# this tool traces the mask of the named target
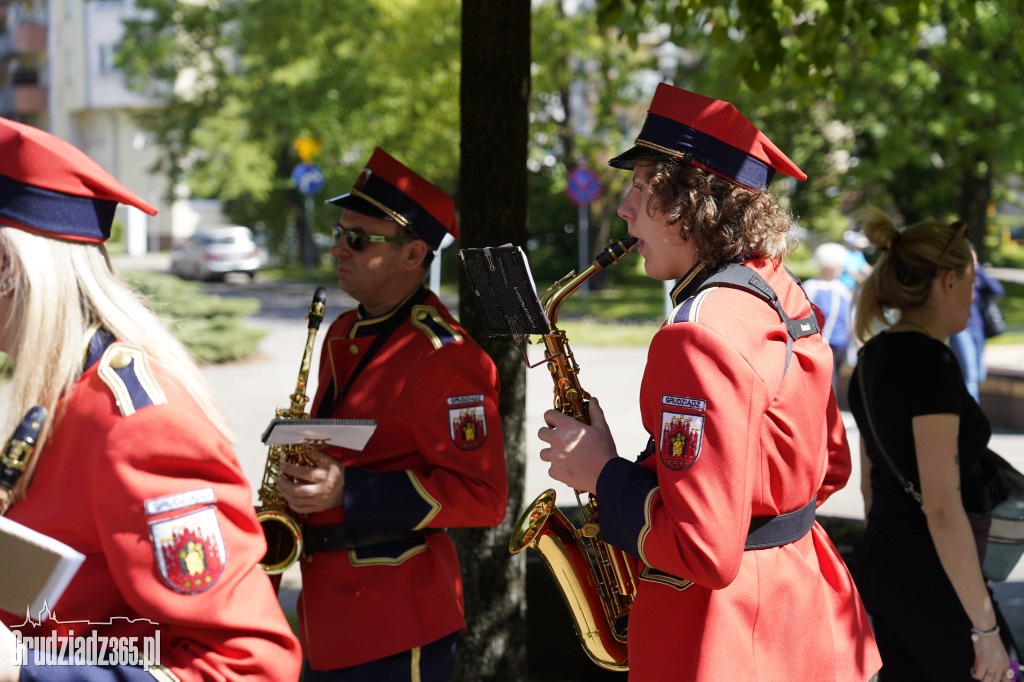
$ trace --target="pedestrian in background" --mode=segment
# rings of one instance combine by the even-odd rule
[[[766,188],[776,171],[804,180],[804,173],[731,104],[661,83],[634,147],[608,162],[614,167],[632,171],[632,186],[618,207],[651,278],[678,281],[672,293],[677,307],[652,340],[639,397],[643,425],[652,438],[638,462],[620,457],[597,399],[590,401],[590,426],[551,409],[539,434],[552,477],[576,489],[597,493],[602,539],[638,558],[640,580],[629,617],[628,654],[631,678],[648,681],[799,680],[867,681],[880,666],[868,620],[844,561],[814,517],[814,509],[849,480],[851,462],[842,419],[831,389],[832,355],[818,332],[815,311],[797,281],[782,265],[793,219]]]
[[[806,280],[803,284],[804,289],[813,304],[820,309],[825,319],[821,327],[821,334],[832,350],[833,358],[832,384],[834,393],[838,391],[838,379],[841,368],[846,362],[847,349],[850,339],[850,317],[852,292],[840,279],[844,271],[848,251],[841,245],[836,243],[825,243],[817,247],[814,254],[814,259],[819,271],[817,277]]]
[[[949,343],[960,364],[968,390],[972,397],[980,403],[980,387],[987,375],[987,368],[984,358],[984,349],[987,337],[983,315],[987,299],[1002,297],[1005,292],[1001,283],[987,274],[983,266],[979,263],[975,251],[974,256],[976,278],[974,287],[975,296],[966,328],[950,337]]]
[[[4,622],[31,637],[125,639],[155,639],[161,646],[148,671],[139,664],[89,665],[64,659],[39,665],[34,655],[12,672],[12,657],[2,654],[13,634],[0,625],[0,679],[42,680],[244,680],[286,682],[299,678],[301,659],[298,642],[288,625],[267,576],[257,566],[267,547],[252,504],[252,492],[229,441],[230,426],[186,350],[113,270],[105,248],[118,202],[155,214],[157,210],[130,192],[77,148],[37,128],[0,118],[0,348],[14,363],[6,427],[8,434],[31,406],[45,407],[48,416],[38,437],[33,460],[15,484],[6,517],[68,545],[86,558],[49,614],[4,614]],[[27,615],[44,623],[24,627]]]
[[[331,254],[336,260],[339,287],[360,303],[334,320],[323,341],[318,385],[310,413],[320,418],[375,420],[377,427],[362,451],[336,447],[314,452],[316,469],[285,462],[277,485],[293,511],[302,514],[304,553],[298,611],[305,661],[304,682],[375,680],[441,682],[453,673],[458,632],[466,628],[459,559],[447,528],[495,526],[503,519],[507,502],[507,481],[500,416],[498,373],[493,361],[456,321],[438,297],[424,286],[429,264],[445,235],[459,236],[453,199],[378,147],[349,192],[328,201],[341,209]]]
[[[865,502],[866,529],[856,548],[856,578],[872,621],[883,663],[879,682],[912,680],[957,681],[973,678],[993,682],[1011,678],[1008,652],[1017,653],[1013,638],[985,580],[968,512],[983,512],[984,473],[980,463],[992,432],[988,420],[968,392],[956,359],[944,340],[966,326],[973,296],[974,262],[966,223],[922,222],[899,232],[885,214],[873,211],[865,217],[864,233],[883,253],[858,293],[855,334],[865,341],[849,392],[849,404],[862,437],[862,490]],[[893,325],[890,311],[898,311]]]
[[[855,230],[848,230],[844,232],[843,239],[847,252],[843,272],[839,279],[852,291],[872,272],[872,266],[867,262],[864,252],[869,243],[863,232]]]

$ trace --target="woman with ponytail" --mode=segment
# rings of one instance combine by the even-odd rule
[[[968,512],[983,512],[980,463],[992,431],[987,419],[968,392],[957,359],[944,341],[966,326],[973,298],[974,266],[967,223],[922,222],[900,231],[883,212],[865,213],[864,233],[882,254],[859,290],[854,330],[864,343],[849,391],[849,403],[861,434],[862,487],[865,503],[866,531],[857,548],[855,578],[872,621],[883,662],[879,682],[898,680],[1012,680],[1009,654],[1017,655],[1010,631],[984,579]]]

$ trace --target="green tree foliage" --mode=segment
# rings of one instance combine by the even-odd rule
[[[302,201],[292,187],[290,172],[300,160],[292,143],[298,137],[318,138],[323,143],[316,161],[325,171],[326,186],[315,202],[346,191],[375,146],[382,146],[447,190],[455,190],[458,154],[459,4],[454,0],[380,0],[320,2],[309,0],[233,0],[183,3],[172,0],[139,0],[140,17],[129,22],[117,56],[133,87],[153,94],[165,106],[144,115],[143,121],[166,151],[163,167],[175,180],[187,182],[193,196],[222,199],[232,220],[262,228],[277,251],[298,219]],[[329,233],[329,218],[315,219],[317,231]]]
[[[1003,176],[1024,171],[1024,138],[1014,134],[1024,102],[1024,12],[1022,0],[947,0],[931,3],[903,0],[881,4],[857,0],[599,0],[602,23],[617,26],[634,39],[654,23],[673,27],[669,39],[703,55],[695,70],[679,73],[678,85],[698,84],[711,94],[734,101],[812,176],[796,199],[797,207],[819,214],[829,205],[823,198],[882,204],[899,211],[908,223],[927,217],[963,217],[971,222],[979,247],[991,198]]]
[[[529,157],[531,227],[531,261],[536,276],[546,282],[577,266],[579,209],[565,195],[568,172],[582,163],[599,173],[604,189],[603,196],[590,206],[590,239],[587,251],[593,255],[612,237],[624,236],[624,225],[614,213],[630,179],[629,174],[606,166],[609,159],[629,147],[638,131],[651,93],[657,58],[649,46],[634,48],[613,29],[598,27],[597,15],[586,3],[557,0],[535,0],[532,10],[532,85]]]

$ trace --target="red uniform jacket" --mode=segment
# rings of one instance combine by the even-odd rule
[[[497,525],[503,517],[507,500],[507,481],[498,405],[498,376],[493,362],[456,322],[434,293],[399,320],[394,318],[403,306],[380,318],[363,319],[357,309],[344,313],[332,324],[323,343],[318,388],[311,414],[336,418],[377,420],[376,430],[363,451],[329,448],[330,453],[346,466],[344,506],[308,516],[306,525],[344,524],[345,531],[402,531]],[[424,645],[465,627],[460,569],[454,546],[446,532],[435,533],[356,549],[325,551],[301,562],[303,588],[299,602],[300,628],[304,652],[314,670],[348,667]],[[398,326],[367,364],[340,403],[330,405],[384,325],[391,323]]]
[[[598,492],[604,539],[641,558],[643,575],[629,621],[628,650],[631,675],[642,680],[838,680],[867,680],[881,666],[867,616],[844,562],[819,524],[797,541],[779,547],[743,551],[751,518],[794,512],[816,499],[818,505],[847,482],[852,466],[844,426],[831,389],[832,353],[819,334],[796,339],[786,371],[786,329],[774,307],[751,293],[727,287],[711,288],[690,299],[691,285],[676,301],[687,299],[653,338],[641,389],[641,417],[653,440],[653,452],[638,464],[622,459],[612,460],[599,477]],[[812,311],[801,289],[781,266],[761,260],[745,262],[773,287],[790,319],[808,318]]]
[[[40,462],[25,498],[10,509],[7,517],[67,544],[85,555],[85,561],[57,604],[51,604],[52,617],[37,628],[19,627],[26,636],[66,635],[69,630],[76,636],[139,637],[139,642],[160,632],[160,664],[183,681],[245,679],[279,682],[298,679],[301,660],[298,642],[284,617],[267,576],[256,565],[266,550],[262,532],[256,521],[250,488],[229,443],[171,374],[147,362],[142,352],[99,333],[93,337],[86,371],[58,407],[53,437],[39,454]],[[27,614],[7,614],[4,619],[9,626],[24,625]]]

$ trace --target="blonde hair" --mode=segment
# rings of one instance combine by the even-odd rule
[[[753,191],[697,167],[673,158],[653,162],[647,182],[652,196],[646,208],[651,217],[658,210],[663,212],[668,224],[678,224],[681,239],[693,242],[698,259],[713,267],[747,257],[781,260],[789,250],[789,231],[793,222],[792,216],[774,200],[770,193]]]
[[[0,279],[10,296],[12,314],[4,323],[4,332],[16,340],[9,350],[14,366],[10,399],[3,433],[11,434],[27,410],[36,405],[46,408],[49,414],[37,441],[36,452],[41,450],[62,417],[56,411],[59,400],[70,391],[82,373],[88,332],[95,323],[107,330],[120,340],[143,349],[150,362],[164,367],[196,401],[200,408],[226,437],[234,439],[228,419],[214,399],[206,383],[184,346],[172,335],[136,292],[129,288],[113,270],[103,244],[70,242],[0,225],[0,245],[6,253]],[[34,464],[22,476],[15,494],[27,487]]]
[[[862,342],[870,337],[877,328],[890,326],[886,311],[896,310],[900,311],[924,305],[930,293],[932,282],[941,269],[953,270],[958,276],[963,276],[973,264],[973,254],[968,237],[957,238],[956,228],[947,223],[936,221],[921,222],[900,231],[886,214],[876,209],[866,209],[857,214],[864,222],[863,232],[870,242],[881,249],[881,254],[870,275],[861,283],[856,304],[855,334]],[[948,246],[950,251],[942,256]],[[957,243],[951,244],[952,239],[957,239]]]

